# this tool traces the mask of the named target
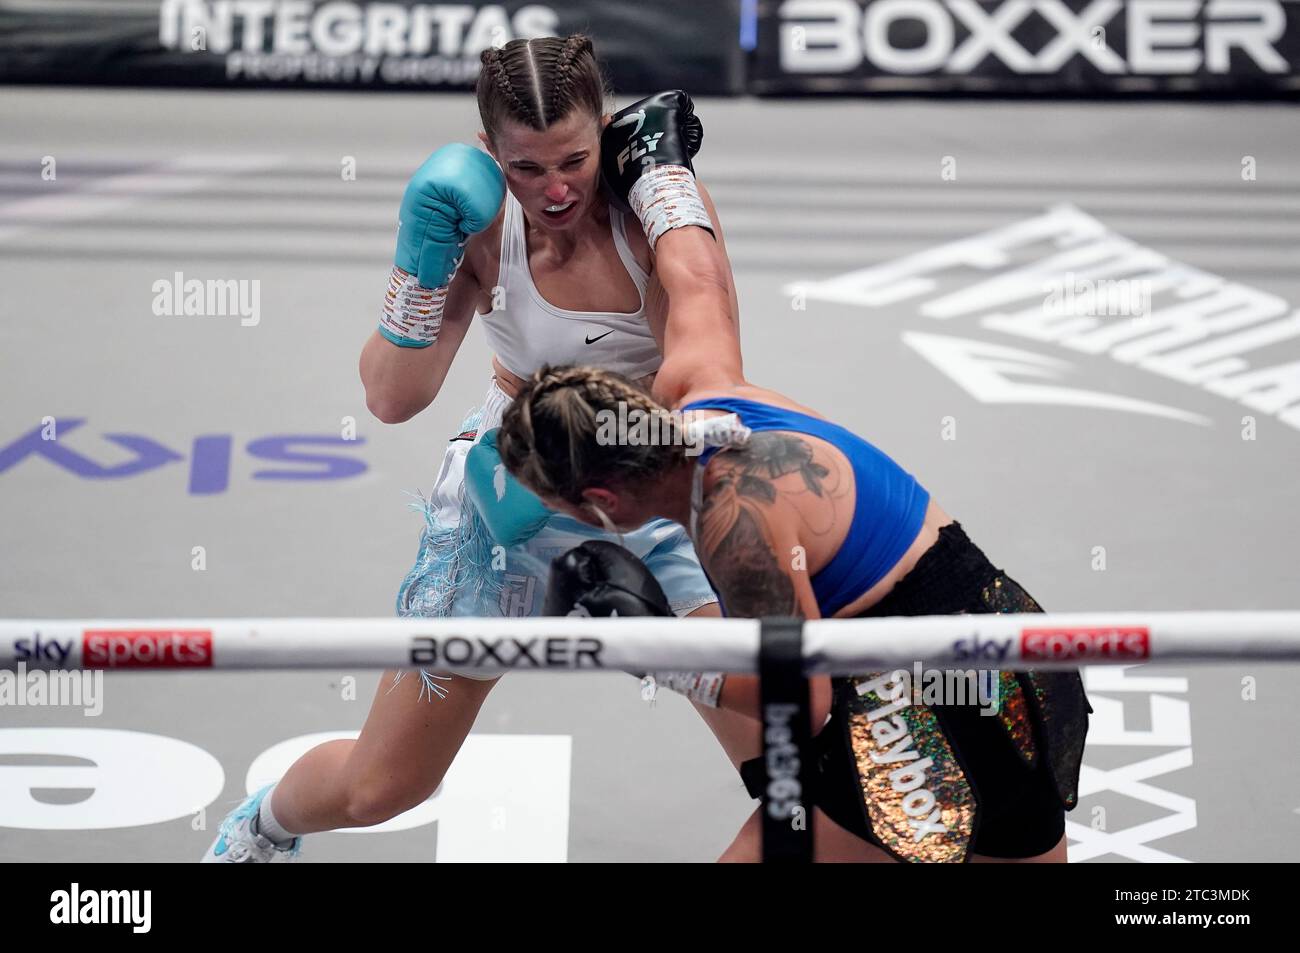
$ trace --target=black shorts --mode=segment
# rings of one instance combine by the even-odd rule
[[[859,693],[867,678],[833,678],[834,698],[830,720],[812,742],[814,774],[811,800],[837,824],[905,861],[961,861],[973,853],[1009,859],[1045,854],[1064,834],[1064,812],[1076,804],[1078,776],[1090,708],[1078,672],[999,672],[1000,713],[983,715],[978,704],[889,706],[898,727],[892,730],[880,713],[890,700],[881,692]],[[989,562],[956,522],[942,528],[937,541],[884,599],[862,615],[872,617],[1043,611],[1027,592]],[[760,796],[764,780],[761,758],[741,765],[742,778],[752,796]],[[911,763],[925,765],[924,772],[911,777],[901,762],[879,763],[908,742],[918,750]],[[909,818],[922,818],[942,818],[946,831],[915,838],[918,828]]]

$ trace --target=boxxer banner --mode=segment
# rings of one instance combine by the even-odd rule
[[[1292,0],[759,0],[757,43],[749,89],[759,93],[886,91],[1025,93],[1071,92],[1079,94],[1221,92],[1288,93],[1300,88],[1300,5]]]

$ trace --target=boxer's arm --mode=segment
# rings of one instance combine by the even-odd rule
[[[707,191],[697,183],[700,196],[713,224],[714,234],[694,225],[675,229],[661,237],[656,247],[651,281],[647,296],[647,318],[665,359],[652,388],[655,397],[667,406],[673,406],[688,392],[727,388],[743,382],[743,368],[739,338],[738,298],[721,224]]]
[[[670,406],[689,391],[742,384],[737,297],[717,213],[710,198],[695,179],[692,159],[700,150],[704,129],[689,95],[681,90],[667,90],[646,98],[616,113],[602,130],[601,179],[612,202],[635,215],[654,257],[647,313],[665,361],[656,375],[653,394]]]
[[[806,568],[806,553],[799,539],[800,518],[794,507],[781,500],[784,492],[806,491],[801,474],[770,457],[781,452],[774,440],[753,440],[750,446],[720,452],[711,461],[706,472],[702,506],[697,520],[696,550],[729,615],[750,618],[773,616],[820,619],[820,611]]]
[[[717,246],[721,253],[722,260],[725,264],[725,274],[728,286],[728,295],[730,307],[730,313],[737,337],[737,350],[739,350],[739,343],[738,339],[740,322],[738,302],[738,296],[736,291],[733,272],[726,246],[725,238],[719,216],[709,193],[702,182],[697,181],[697,188],[712,223]]]
[[[784,477],[773,477],[753,450],[732,450],[718,454],[707,472],[703,503],[698,522],[697,552],[730,617],[754,618],[777,616],[812,619],[821,617],[799,540],[797,516],[790,507],[781,505],[777,486]],[[757,677],[729,675],[722,688],[718,706],[755,718],[760,717],[760,686]],[[809,679],[814,733],[819,730],[831,708],[831,679],[821,676]]]
[[[490,155],[467,144],[452,142],[434,151],[409,177],[400,204],[394,261],[379,315],[378,340],[372,339],[363,350],[360,372],[367,395],[367,405],[378,418],[389,423],[406,420],[427,406],[438,392],[472,315],[481,283],[466,265],[478,246],[471,243],[500,216],[506,189],[501,169]],[[427,358],[402,352],[433,351]]]
[[[367,407],[376,418],[385,423],[394,424],[408,420],[429,406],[438,394],[475,314],[477,300],[482,291],[472,264],[472,246],[481,239],[475,235],[468,241],[469,250],[449,286],[440,332],[435,343],[425,348],[406,348],[394,346],[377,331],[373,331],[363,348],[360,359],[360,376],[365,390]]]

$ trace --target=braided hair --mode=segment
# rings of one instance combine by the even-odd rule
[[[628,379],[616,373],[589,366],[544,366],[529,379],[504,414],[497,441],[503,463],[519,480],[539,494],[581,505],[583,491],[591,486],[617,483],[635,485],[657,479],[686,458],[686,441],[679,416],[663,407]],[[614,421],[654,419],[656,440],[625,440],[626,434],[609,432]]]
[[[502,47],[485,49],[481,55],[481,66],[476,92],[481,121],[489,139],[495,139],[503,121],[508,119],[542,132],[577,108],[598,119],[606,113],[606,101],[610,94],[609,86],[596,60],[590,38],[582,34],[566,36],[511,40]]]

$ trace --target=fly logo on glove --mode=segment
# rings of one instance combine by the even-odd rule
[[[617,113],[602,133],[601,156],[602,182],[611,204],[638,217],[652,249],[660,235],[674,228],[694,224],[712,231],[712,222],[699,195],[691,162],[702,144],[703,130],[689,96],[679,89],[653,95]]]
[[[656,159],[648,154],[655,151],[659,141],[663,137],[663,132],[641,137],[641,142],[634,141],[618,154],[618,167],[621,174],[627,162],[633,159],[642,158],[641,166],[643,171],[648,171],[654,167]]]
[[[639,109],[609,123],[609,129],[620,129],[631,124],[636,124],[628,135],[628,145],[618,152],[616,160],[619,175],[623,174],[627,163],[631,160],[646,157],[642,164],[643,172],[653,167],[656,161],[647,154],[655,151],[660,140],[664,135],[663,131],[641,136],[638,142],[637,137],[646,120],[646,109]]]

